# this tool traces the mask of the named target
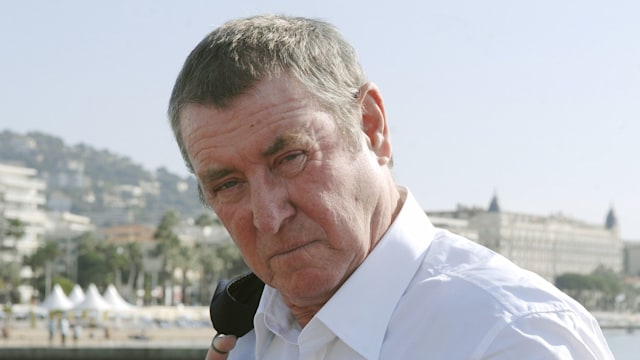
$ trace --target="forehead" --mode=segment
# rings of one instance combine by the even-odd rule
[[[331,117],[317,106],[300,83],[283,78],[261,81],[253,89],[230,102],[229,106],[221,109],[213,106],[192,104],[187,105],[181,113],[181,128],[182,138],[191,162],[197,172],[203,161],[217,159],[230,152],[241,153],[250,149],[252,153],[264,156],[274,153],[285,145],[299,141],[324,127],[326,131],[327,124],[335,125]]]
[[[180,129],[185,141],[184,135],[192,131],[194,127],[200,127],[204,125],[215,125],[218,129],[217,133],[223,133],[228,130],[245,126],[252,128],[257,125],[265,125],[302,111],[318,108],[306,89],[300,83],[285,76],[277,78],[262,80],[247,91],[231,100],[226,107],[218,107],[213,105],[193,103],[187,104],[180,112]]]

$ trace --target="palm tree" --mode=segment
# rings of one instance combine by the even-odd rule
[[[126,290],[124,293],[125,297],[129,296],[129,300],[133,298],[134,283],[137,277],[139,272],[142,271],[142,264],[143,254],[139,243],[134,241],[127,243],[124,247],[127,260],[128,268],[128,275],[127,279]]]
[[[195,249],[200,270],[199,300],[201,304],[208,304],[215,289],[216,284],[220,280],[220,276],[224,268],[224,261],[219,256],[215,247],[199,243],[200,244],[196,244]]]
[[[163,270],[160,281],[173,288],[173,275],[177,265],[180,261],[179,256],[180,242],[178,237],[173,230],[174,227],[179,224],[179,219],[176,213],[172,211],[168,211],[163,215],[153,236],[157,241],[154,253],[155,256],[163,257]]]
[[[34,274],[34,280],[38,278],[44,277],[45,282],[44,283],[44,291],[45,297],[48,296],[51,286],[51,280],[54,274],[53,263],[59,257],[61,253],[60,249],[57,243],[53,241],[47,241],[34,252],[31,256],[25,257],[23,262],[31,267]],[[34,285],[34,287],[38,287]]]

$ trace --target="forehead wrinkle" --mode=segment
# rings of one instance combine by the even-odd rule
[[[264,157],[269,157],[277,153],[289,145],[295,143],[299,142],[304,136],[297,132],[290,131],[277,136],[276,139],[260,154]]]

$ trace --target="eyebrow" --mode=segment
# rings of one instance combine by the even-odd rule
[[[301,134],[293,131],[279,135],[265,150],[261,152],[261,156],[265,158],[275,155],[280,151],[290,145],[301,141],[305,137]],[[218,180],[234,172],[235,168],[213,168],[205,171],[201,178],[204,184],[216,182]]]
[[[264,158],[269,157],[274,155],[283,149],[291,144],[300,142],[303,138],[302,134],[295,132],[288,132],[278,136],[261,154]]]
[[[213,168],[215,169],[210,169],[206,170],[202,177],[202,182],[205,184],[211,183],[216,181],[219,179],[224,177],[233,172],[233,169],[229,168],[218,168],[220,169]]]

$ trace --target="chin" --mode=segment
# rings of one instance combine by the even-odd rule
[[[289,275],[280,286],[276,286],[284,296],[295,302],[301,301],[314,303],[325,302],[336,292],[340,285],[341,281],[338,276],[333,276],[325,271],[297,271]]]

